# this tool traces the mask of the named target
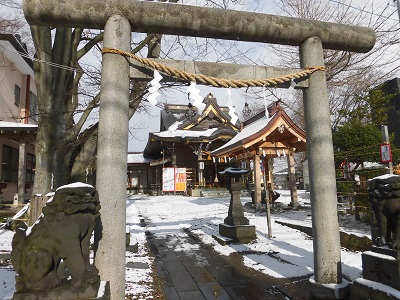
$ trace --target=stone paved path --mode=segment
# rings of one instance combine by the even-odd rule
[[[208,246],[201,243],[194,235],[187,231],[176,234],[170,234],[166,236],[160,236],[147,231],[147,239],[150,250],[154,256],[157,269],[163,282],[164,292],[168,300],[216,300],[234,299],[257,300],[267,300],[271,299],[280,300],[293,299],[297,300],[308,299],[308,277],[295,280],[273,278],[243,265],[241,255],[236,253],[229,256],[224,256],[216,252]],[[182,245],[191,244],[190,249],[182,249]]]

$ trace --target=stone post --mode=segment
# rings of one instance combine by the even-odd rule
[[[330,113],[326,80],[326,75],[324,71],[318,71],[309,76],[309,87],[304,90],[304,102],[305,122],[307,138],[307,152],[310,180],[310,192],[312,216],[314,259],[314,267],[315,277],[310,279],[311,285],[310,294],[317,299],[338,299],[328,297],[335,297],[335,288],[330,289],[322,284],[330,284],[334,286],[342,283],[341,272],[341,258],[339,229],[337,213],[337,203],[336,184]],[[300,57],[301,67],[314,66],[324,66],[323,49],[321,41],[318,37],[310,37],[300,47]],[[341,297],[346,294],[348,289],[347,285],[340,292]]]
[[[97,165],[97,179],[96,183],[101,206],[101,218],[96,227],[96,245],[95,264],[99,271],[101,280],[110,282],[111,300],[125,299],[125,293],[126,215],[127,164],[129,95],[129,67],[128,60],[121,55],[107,53],[103,56],[101,78],[101,96],[98,138]],[[104,47],[116,48],[125,51],[130,51],[131,31],[130,25],[127,19],[119,15],[113,15],[108,20],[105,26],[104,37]]]
[[[21,138],[21,140],[19,146],[19,154],[18,175],[18,201],[17,203],[13,203],[13,206],[17,207],[20,204],[24,204],[25,187],[26,179],[26,142],[24,138]]]
[[[290,192],[291,196],[291,201],[290,205],[293,207],[297,207],[298,205],[298,198],[296,185],[295,172],[295,166],[294,153],[293,148],[289,148],[289,152],[287,156],[288,169],[289,185]]]
[[[260,209],[261,205],[261,174],[260,163],[260,159],[258,154],[255,154],[253,160],[254,158],[254,200],[257,209]]]
[[[32,226],[35,223],[42,213],[42,210],[44,206],[45,206],[48,199],[48,197],[40,195],[32,195],[30,200],[29,211],[29,215],[28,226]]]

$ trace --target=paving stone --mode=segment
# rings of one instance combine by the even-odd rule
[[[217,281],[215,277],[205,268],[200,266],[192,265],[191,264],[187,262],[183,262],[183,263],[190,274],[197,283],[200,284],[211,282],[215,282]]]
[[[180,298],[175,288],[173,287],[168,286],[164,286],[164,293],[167,300],[180,300]]]
[[[169,272],[171,278],[178,293],[180,292],[199,291],[199,287],[190,275],[190,274],[185,268],[185,271],[181,271]]]
[[[183,300],[206,300],[206,299],[203,294],[199,291],[193,291],[189,292],[179,292],[180,299]]]
[[[219,283],[223,286],[241,285],[242,283],[236,278],[227,270],[219,263],[214,259],[212,259],[208,260],[209,265],[205,266],[205,268],[216,278]]]
[[[199,284],[199,287],[201,291],[207,300],[216,300],[214,299],[223,300],[231,300],[232,298],[222,286],[217,282],[208,282],[210,283]]]
[[[159,275],[163,282],[163,286],[166,287],[174,287],[174,284],[171,278],[169,273],[165,267],[163,262],[159,260],[158,262],[156,259],[155,264],[156,268]]]
[[[172,250],[167,250],[159,252],[160,256],[164,262],[171,261],[178,261],[179,259],[179,258],[176,253]]]
[[[242,285],[237,285],[239,286],[228,286],[223,288],[229,293],[229,294],[233,299],[254,300],[261,300],[261,299],[265,300],[269,299],[267,297],[261,298],[260,298],[256,296],[248,289]]]
[[[167,271],[171,273],[172,272],[187,272],[186,268],[180,260],[176,260],[172,261],[163,261],[164,263],[164,265]]]

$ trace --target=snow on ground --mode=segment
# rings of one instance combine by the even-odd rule
[[[246,265],[266,274],[276,277],[287,277],[310,276],[313,272],[313,244],[311,238],[297,230],[275,223],[275,221],[289,222],[293,224],[306,224],[311,226],[311,212],[308,208],[297,211],[289,210],[274,211],[271,216],[272,232],[273,238],[269,239],[266,216],[266,212],[245,212],[245,216],[249,219],[251,225],[256,225],[257,239],[247,244],[239,245],[220,245],[211,235],[218,235],[218,225],[223,222],[228,213],[229,203],[229,198],[203,198],[167,195],[161,196],[134,195],[127,198],[127,222],[131,235],[131,246],[138,244],[138,252],[126,251],[126,293],[129,299],[153,299],[151,286],[153,258],[149,256],[145,243],[146,239],[145,230],[149,230],[152,234],[164,236],[168,235],[178,237],[186,234],[187,229],[198,236],[203,243],[211,245],[217,251],[224,255],[236,252],[242,253]],[[351,280],[361,277],[361,252],[353,252],[342,248],[342,269],[344,276]],[[14,272],[11,265],[0,266],[0,282],[3,287],[0,291],[0,299],[11,299],[14,291]],[[354,216],[341,217],[342,231],[350,228],[353,234],[370,236],[368,225],[360,223],[354,221]],[[0,252],[10,252],[13,232],[0,230]],[[305,207],[309,206],[309,194],[304,191],[298,191],[299,203]],[[279,192],[282,196],[277,200],[287,207],[290,202],[290,192],[285,190]],[[182,244],[177,251],[191,252],[193,245]],[[249,197],[243,197],[241,203],[252,202]],[[139,226],[141,218],[146,222],[146,227]]]

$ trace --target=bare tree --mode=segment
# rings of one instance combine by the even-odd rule
[[[348,0],[344,1],[328,0],[317,1],[307,0],[275,0],[277,11],[288,16],[369,27],[375,30],[377,38],[375,47],[369,52],[364,54],[333,50],[324,50],[325,63],[332,115],[332,123],[333,127],[346,120],[347,112],[352,110],[357,104],[358,96],[364,95],[372,88],[398,75],[400,71],[400,57],[399,52],[394,50],[400,39],[400,28],[396,16],[396,7],[379,6],[375,0],[361,1]],[[294,47],[271,46],[272,50],[278,56],[282,66],[299,67],[298,49]],[[302,101],[298,101],[294,104],[287,103],[297,113],[302,112]]]
[[[89,72],[82,62],[83,58],[94,51],[100,51],[103,33],[75,28],[55,28],[40,26],[31,26],[31,32],[36,52],[36,59],[34,65],[35,77],[38,93],[38,108],[39,124],[36,145],[36,167],[34,193],[43,194],[71,180],[84,180],[88,169],[95,167],[94,159],[97,147],[97,122],[86,128],[88,120],[98,106],[101,96],[97,94],[99,81],[99,72]],[[133,44],[134,51],[138,53],[146,48],[148,49],[147,57],[168,57],[172,51],[176,50],[175,45],[180,40],[167,44],[163,52],[161,48],[161,40],[166,41],[170,39],[157,35],[142,35],[137,44]],[[146,92],[147,82],[133,82],[130,100],[131,116],[138,109]],[[206,1],[205,5],[221,5],[226,8],[228,3],[236,3],[240,1]],[[217,45],[215,40],[205,41],[210,49],[216,49]],[[190,49],[190,44],[186,43],[184,47],[178,46],[182,49]],[[198,40],[193,45],[200,46]],[[81,84],[85,81],[85,85]]]

